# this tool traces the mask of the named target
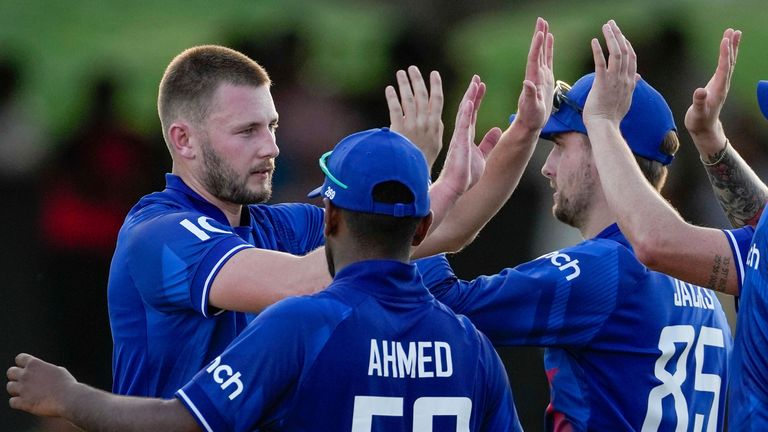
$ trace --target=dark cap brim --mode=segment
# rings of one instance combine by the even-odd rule
[[[308,193],[307,197],[310,198],[315,198],[320,196],[322,192],[323,186],[324,185],[322,185]]]
[[[552,114],[540,133],[540,137],[544,139],[551,139],[553,135],[561,133],[572,132],[580,132],[580,131],[564,123]],[[509,119],[510,125],[516,117],[516,114],[511,114]]]
[[[540,133],[540,137],[546,139],[550,139],[553,135],[561,133],[572,132],[579,132],[572,127],[562,122],[553,115],[552,114]]]

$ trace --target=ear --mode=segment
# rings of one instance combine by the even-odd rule
[[[338,232],[339,224],[341,220],[341,213],[338,208],[333,205],[328,198],[323,198],[325,212],[324,215],[324,235],[326,239]]]
[[[412,242],[412,246],[416,246],[420,245],[427,236],[428,232],[433,220],[433,214],[431,210],[428,215],[422,218],[417,226]]]
[[[191,128],[186,122],[173,122],[169,128],[168,134],[170,141],[170,145],[174,153],[186,159],[193,159],[195,156],[195,151],[190,141],[191,135]]]

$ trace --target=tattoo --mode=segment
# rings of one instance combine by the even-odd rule
[[[724,149],[712,155],[708,155],[708,160],[720,160],[716,164],[705,166],[709,178],[717,198],[733,226],[740,227],[747,225],[756,225],[768,199],[768,188],[731,146],[726,146]]]
[[[717,291],[724,292],[726,290],[729,271],[730,257],[724,257],[720,255],[715,255],[714,261],[711,274],[708,283],[708,287]]]

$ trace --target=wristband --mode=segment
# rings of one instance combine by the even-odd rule
[[[723,160],[729,145],[729,141],[726,137],[725,145],[724,149],[722,151],[720,156],[716,161],[712,162],[706,162],[700,155],[700,159],[703,164],[704,165],[709,167],[714,166],[718,164]]]

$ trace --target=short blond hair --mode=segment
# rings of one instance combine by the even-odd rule
[[[204,45],[187,49],[174,58],[167,67],[159,85],[158,102],[158,112],[163,130],[163,136],[170,146],[170,140],[167,135],[169,126],[180,117],[196,123],[203,121],[209,113],[212,96],[221,83],[236,85],[248,85],[256,87],[263,85],[270,85],[271,81],[265,69],[256,62],[238,51],[221,46],[211,45]]]

